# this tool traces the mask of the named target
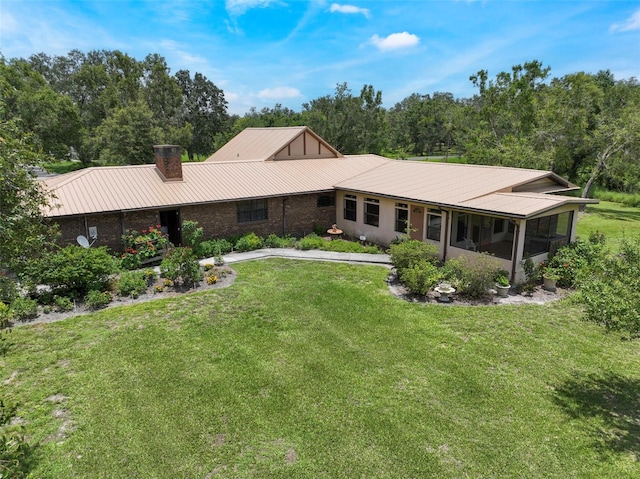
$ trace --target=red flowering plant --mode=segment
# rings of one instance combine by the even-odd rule
[[[124,252],[121,257],[123,268],[128,269],[136,269],[145,261],[162,255],[169,244],[168,236],[162,232],[160,224],[143,229],[141,232],[134,230],[126,230],[120,239],[124,248]]]

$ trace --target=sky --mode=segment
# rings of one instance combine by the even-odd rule
[[[617,79],[640,77],[640,1],[512,0],[391,1],[259,0],[200,1],[196,0],[146,1],[0,0],[0,52],[6,59],[43,52],[50,55],[65,55],[71,50],[120,50],[141,61],[151,52],[164,56],[172,74],[182,69],[202,73],[224,92],[230,113],[242,115],[252,108],[274,107],[277,103],[299,112],[305,102],[334,93],[337,85],[345,82],[356,96],[365,84],[382,92],[384,106],[390,108],[413,93],[451,92],[456,98],[471,97],[476,92],[468,76],[487,69],[490,79],[513,66],[536,59],[551,68],[551,78],[581,71],[592,73],[609,69]]]

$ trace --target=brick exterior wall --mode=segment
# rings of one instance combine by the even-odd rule
[[[323,193],[271,198],[267,199],[268,216],[266,220],[238,223],[237,216],[237,202],[232,202],[185,206],[178,208],[181,222],[188,220],[197,221],[199,226],[203,228],[205,239],[221,238],[242,235],[252,232],[264,237],[274,233],[279,236],[289,235],[300,237],[313,232],[314,226],[326,230],[336,221],[336,206],[317,207],[319,196],[329,196],[335,199],[335,192]],[[60,245],[75,244],[78,235],[88,236],[88,227],[97,226],[98,239],[93,246],[106,246],[115,251],[122,251],[120,239],[125,229],[140,231],[148,227],[160,224],[160,210],[148,210],[132,212],[62,218],[54,221],[58,223],[62,234],[59,241]]]

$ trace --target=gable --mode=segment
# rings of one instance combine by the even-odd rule
[[[274,160],[305,159],[332,158],[336,158],[340,155],[325,142],[309,130],[306,130],[290,142],[273,157]]]

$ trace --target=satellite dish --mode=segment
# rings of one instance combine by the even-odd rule
[[[88,248],[91,247],[91,246],[95,240],[91,243],[89,243],[88,239],[84,236],[83,235],[79,235],[76,240],[77,240],[78,244],[84,248]]]

